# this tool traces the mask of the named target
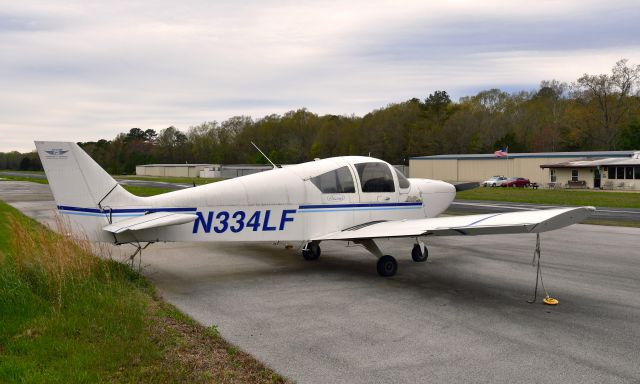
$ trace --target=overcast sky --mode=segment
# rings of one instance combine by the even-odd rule
[[[640,63],[640,3],[636,0],[587,1],[583,0],[479,1],[452,0],[430,1],[208,1],[81,1],[4,1],[0,10],[0,151],[33,149],[33,140],[85,141],[112,137],[133,127],[160,129],[173,125],[185,131],[189,126],[242,114],[256,118],[303,107],[320,114],[363,114],[386,105],[416,97],[423,99],[434,90],[447,90],[454,100],[493,87],[509,91],[535,89],[541,80],[556,79],[571,82],[584,73],[608,73],[617,60],[627,57],[633,65]]]

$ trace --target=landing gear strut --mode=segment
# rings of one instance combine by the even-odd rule
[[[316,260],[320,257],[321,253],[321,250],[318,241],[314,241],[306,244],[302,251],[303,258],[308,261],[312,261]]]
[[[419,241],[414,245],[414,246],[411,252],[412,259],[416,262],[424,262],[427,260],[428,256],[428,250],[426,246],[423,242]]]

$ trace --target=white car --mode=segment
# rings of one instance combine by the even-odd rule
[[[487,180],[482,182],[481,185],[484,187],[491,187],[500,186],[500,184],[506,180],[507,180],[507,178],[503,176],[494,176]]]

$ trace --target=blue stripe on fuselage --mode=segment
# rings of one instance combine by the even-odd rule
[[[423,202],[403,202],[401,203],[364,203],[342,204],[333,204],[311,205],[300,205],[298,210],[318,210],[322,211],[326,210],[347,209],[403,209],[421,207]]]

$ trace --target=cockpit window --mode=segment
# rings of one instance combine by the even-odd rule
[[[399,183],[399,188],[401,189],[405,189],[410,187],[410,183],[403,173],[396,168],[394,167]]]
[[[366,163],[355,164],[360,180],[363,192],[394,192],[395,188],[392,174],[387,164],[378,162],[372,162]]]
[[[324,174],[311,178],[310,181],[323,193],[355,193],[355,190],[353,178],[347,166],[345,166],[338,169],[324,173]]]

